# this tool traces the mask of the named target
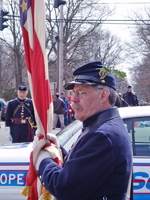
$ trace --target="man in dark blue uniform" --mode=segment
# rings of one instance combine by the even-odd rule
[[[123,94],[123,105],[124,107],[131,106],[138,106],[138,101],[136,93],[132,91],[132,85],[127,85],[127,92]]]
[[[101,62],[91,62],[76,69],[73,74],[75,78],[72,82],[66,84],[64,88],[68,90],[72,90],[72,97],[73,107],[75,114],[75,118],[83,122],[83,131],[65,159],[62,167],[58,166],[52,159],[51,157],[47,157],[47,153],[41,160],[40,155],[35,169],[38,169],[38,175],[42,183],[47,190],[59,200],[125,200],[126,198],[127,189],[130,178],[132,163],[132,148],[130,139],[123,122],[119,115],[118,108],[114,106],[116,99],[116,84],[115,79],[112,73],[108,72]]]
[[[6,129],[8,129],[7,132],[10,132],[10,139],[12,136],[12,142],[15,143],[25,142],[29,142],[33,141],[34,133],[34,132],[36,129],[35,125],[36,125],[33,106],[32,100],[26,97],[28,93],[27,86],[25,85],[19,85],[19,87],[17,93],[18,97],[10,101],[7,106],[6,113],[6,119],[5,121]]]

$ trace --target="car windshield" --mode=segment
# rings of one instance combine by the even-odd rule
[[[74,121],[74,122],[69,125],[63,130],[57,134],[57,139],[58,137],[59,144],[63,145],[62,146],[66,144],[72,137],[74,135],[82,128],[82,122],[81,122],[77,120]]]

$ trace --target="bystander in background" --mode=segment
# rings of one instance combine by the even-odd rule
[[[68,99],[69,103],[69,107],[67,113],[68,111],[68,124],[70,124],[73,120],[74,122],[74,117],[73,113],[72,104],[71,98]]]
[[[63,129],[65,125],[64,124],[64,119],[65,109],[64,111],[65,104],[63,100],[59,98],[59,94],[57,93],[56,92],[56,97],[53,101],[54,110],[53,117],[53,129],[57,128],[56,127],[56,125],[59,118],[61,124],[61,128]]]
[[[127,85],[127,92],[123,94],[123,105],[124,107],[131,106],[138,106],[138,101],[136,93],[132,91],[132,86],[131,85]]]
[[[68,123],[68,113],[67,112],[69,107],[69,103],[67,97],[66,99],[65,94],[63,91],[61,94],[60,100],[61,98],[64,102],[65,104],[64,111],[65,109],[64,118],[64,123],[66,127]]]

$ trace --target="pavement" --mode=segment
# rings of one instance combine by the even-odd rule
[[[1,121],[0,122],[0,145],[5,145],[13,143],[10,141],[9,140],[6,136],[5,122]],[[61,132],[61,129],[59,128],[55,128],[55,130],[52,130],[52,133],[56,135],[60,130]]]

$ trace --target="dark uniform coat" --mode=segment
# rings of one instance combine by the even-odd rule
[[[89,131],[84,135],[84,131],[81,137],[72,150],[69,159],[65,164],[65,160],[63,169],[55,163],[51,158],[46,158],[41,162],[39,170],[38,175],[41,181],[45,188],[59,200],[105,200],[103,199],[112,200],[124,200],[126,195],[127,187],[132,165],[132,150],[131,143],[130,139],[123,122],[119,115],[118,110],[116,107],[101,112],[96,114],[83,122],[84,127],[88,127]]]
[[[6,126],[10,126],[10,133],[13,139],[13,141],[14,143],[19,142],[29,142],[33,141],[34,130],[35,129],[31,128],[31,123],[34,125],[36,125],[34,114],[33,104],[31,99],[26,98],[23,100],[18,99],[20,98],[16,98],[14,99],[8,103],[6,111]]]
[[[124,102],[123,100],[123,105],[124,107],[131,106],[138,106],[138,101],[136,93],[132,92],[127,92],[123,94],[123,98]]]

